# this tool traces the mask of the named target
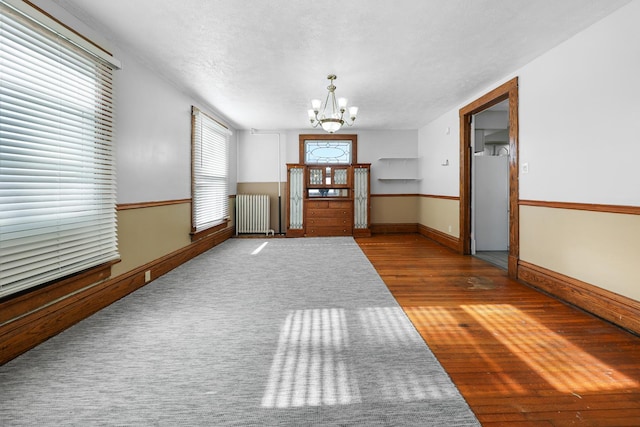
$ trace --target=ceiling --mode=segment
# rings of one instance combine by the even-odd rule
[[[52,0],[102,34],[107,42],[158,71],[167,79],[239,129],[303,129],[309,125],[307,111],[313,98],[325,99],[328,73],[337,73],[336,93],[361,109],[354,129],[418,129],[516,70],[536,57],[622,6],[631,0],[352,0],[348,1],[240,0]],[[119,58],[126,70],[128,58]]]

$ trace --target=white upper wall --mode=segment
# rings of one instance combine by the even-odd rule
[[[520,199],[628,205],[640,205],[640,140],[638,126],[640,119],[640,50],[637,45],[640,38],[640,2],[636,1],[622,8],[526,66],[519,72],[520,122],[520,164],[528,163],[529,173],[520,175]]]
[[[419,150],[421,173],[420,193],[428,195],[449,196],[459,196],[459,125],[458,110],[452,110],[419,130]]]
[[[422,160],[422,194],[459,195],[459,109],[515,76],[519,76],[519,164],[528,163],[529,173],[520,173],[520,198],[526,200],[556,201],[599,204],[640,205],[640,168],[636,165],[640,155],[640,139],[637,124],[640,118],[640,51],[635,45],[640,36],[640,2],[636,1],[624,7],[538,58],[518,71],[480,92],[419,131],[419,149]],[[447,157],[451,163],[451,168],[438,165]],[[444,132],[450,127],[450,136]]]

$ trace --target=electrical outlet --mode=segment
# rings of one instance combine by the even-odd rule
[[[529,173],[529,167],[528,163],[523,163],[522,166],[522,173],[525,174]]]
[[[452,225],[449,225],[448,228],[448,232],[451,233],[452,231]]]
[[[145,276],[144,274],[145,282],[147,282],[151,281],[151,272],[152,271],[149,270],[145,271]]]

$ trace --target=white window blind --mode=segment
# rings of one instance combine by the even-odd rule
[[[112,146],[112,67],[46,28],[0,1],[0,298],[118,259],[116,228],[116,190]]]
[[[197,109],[193,106],[193,137],[192,170],[193,176],[192,199],[192,231],[198,232],[222,223],[228,218],[228,150],[230,131],[219,123]]]

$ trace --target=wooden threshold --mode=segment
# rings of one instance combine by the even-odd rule
[[[377,235],[356,240],[406,313],[465,398],[483,426],[553,426],[576,425],[603,426],[640,426],[640,338],[618,327],[509,278],[505,271],[474,257],[461,255],[419,234]]]

